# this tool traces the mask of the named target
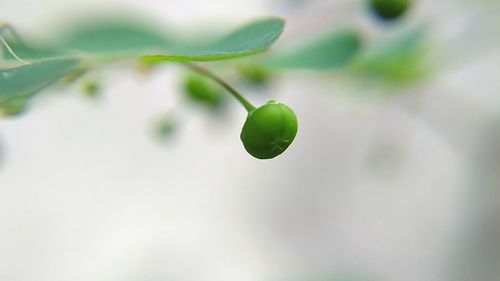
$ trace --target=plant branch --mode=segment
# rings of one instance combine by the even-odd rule
[[[227,90],[229,92],[243,105],[248,112],[254,111],[255,107],[235,89],[225,81],[206,68],[203,67],[199,65],[192,63],[184,63],[184,65],[188,67],[190,69],[211,79]]]

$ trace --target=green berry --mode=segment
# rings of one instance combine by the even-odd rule
[[[373,11],[381,18],[387,20],[392,20],[397,18],[404,14],[411,4],[411,0],[370,0],[370,4]]]
[[[240,137],[247,152],[259,159],[270,159],[279,155],[285,151],[293,141],[297,133],[298,127],[298,123],[297,118],[292,109],[285,105],[274,101],[269,101],[268,103],[250,112],[243,127]]]
[[[189,99],[198,103],[206,105],[213,109],[219,109],[223,104],[225,100],[225,96],[222,89],[216,84],[202,75],[191,73],[185,79],[184,86],[185,92]]]

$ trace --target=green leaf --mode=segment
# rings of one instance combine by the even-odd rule
[[[359,34],[353,30],[345,30],[332,32],[323,36],[318,39],[314,39],[294,48],[290,50],[285,50],[278,55],[274,55],[266,61],[266,64],[271,67],[290,69],[328,70],[337,69],[341,68],[347,65],[351,60],[360,50],[362,43]]]
[[[9,115],[16,114],[22,110],[24,105],[28,103],[31,97],[41,90],[76,70],[80,64],[80,59],[68,58],[66,59],[58,59],[46,60],[34,63],[13,68],[5,69],[0,71],[0,108],[3,108],[3,112]]]
[[[269,18],[253,22],[245,26],[240,28],[226,36],[209,44],[197,46],[177,48],[173,47],[169,54],[148,55],[143,57],[144,61],[150,63],[165,61],[178,61],[182,62],[193,61],[206,61],[227,59],[249,55],[266,51],[280,36],[284,28],[284,20],[277,18]]]
[[[93,21],[88,20],[74,26],[60,39],[57,45],[66,49],[94,54],[124,53],[153,51],[164,50],[172,44],[171,39],[164,33],[151,26],[126,18],[128,19],[117,19]]]

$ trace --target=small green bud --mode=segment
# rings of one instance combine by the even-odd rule
[[[101,93],[101,88],[99,82],[96,80],[98,79],[90,78],[85,80],[82,84],[81,89],[85,97],[87,97],[91,99],[95,99],[99,97]]]
[[[248,64],[242,64],[238,65],[237,69],[242,78],[249,82],[251,84],[261,86],[261,85],[265,85],[272,79],[272,75],[269,69],[263,66]]]
[[[404,14],[411,4],[411,0],[370,0],[370,4],[373,11],[381,18],[387,20],[392,20],[397,18]]]
[[[214,109],[219,109],[225,101],[225,96],[222,89],[212,81],[201,75],[193,73],[191,73],[185,78],[184,86],[185,92],[190,99],[196,102],[207,105]]]
[[[274,101],[269,101],[268,103],[250,112],[243,127],[240,137],[247,152],[259,159],[270,159],[279,155],[285,151],[293,141],[297,133],[298,127],[298,123],[297,118],[292,109],[285,105]]]
[[[178,129],[178,123],[176,118],[170,114],[163,116],[155,121],[153,129],[154,136],[155,136],[157,140],[164,142],[170,140],[175,134]]]

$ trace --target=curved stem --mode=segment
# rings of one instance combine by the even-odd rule
[[[3,37],[3,36],[0,35],[0,43],[2,43],[6,48],[9,53],[18,61],[24,64],[28,64],[29,63],[25,61],[18,56],[9,45]]]
[[[234,96],[245,108],[248,112],[252,112],[255,108],[248,100],[243,97],[240,93],[221,78],[216,75],[209,70],[201,66],[191,63],[184,63],[188,68],[213,80],[224,88]]]
[[[15,30],[8,24],[0,21],[0,43],[4,45],[7,50],[15,59],[24,64],[28,64],[28,63],[19,57],[5,40],[2,34],[7,30],[9,30],[17,41],[21,43],[20,38]]]

